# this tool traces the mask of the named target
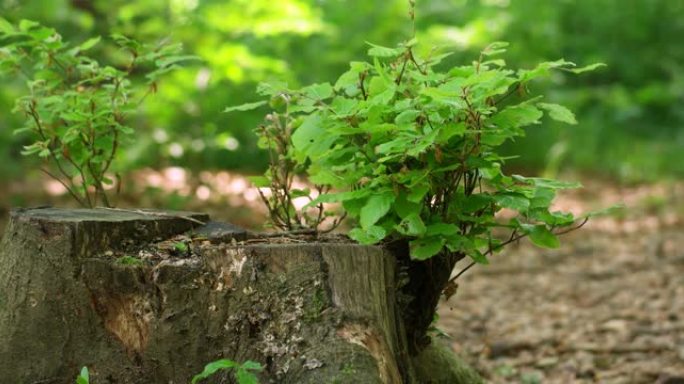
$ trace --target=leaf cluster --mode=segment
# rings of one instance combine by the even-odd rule
[[[528,235],[537,246],[554,248],[559,245],[557,234],[577,221],[571,213],[552,210],[551,205],[557,190],[579,187],[575,183],[505,174],[503,168],[506,158],[501,155],[500,145],[525,135],[525,128],[541,124],[543,116],[569,124],[577,124],[574,114],[564,106],[543,101],[543,97],[530,97],[529,83],[556,70],[581,73],[597,67],[576,68],[573,63],[562,60],[541,63],[532,69],[512,71],[499,56],[505,52],[506,43],[494,43],[485,48],[472,64],[440,70],[439,64],[450,54],[432,54],[422,57],[416,54],[415,39],[393,48],[372,45],[369,50],[370,62],[352,62],[349,69],[333,83],[314,84],[297,90],[288,89],[284,84],[262,85],[258,93],[271,97],[271,106],[288,116],[292,125],[290,158],[312,183],[336,191],[321,194],[308,204],[340,203],[355,223],[348,236],[364,244],[401,239],[409,239],[412,259],[424,260],[439,254],[467,255],[477,262],[486,264],[488,256],[511,242]],[[233,108],[243,110],[259,107],[264,103],[254,103]],[[288,103],[277,103],[278,98],[285,98]]]
[[[135,132],[129,125],[130,118],[148,94],[156,91],[158,78],[193,57],[179,55],[180,45],[145,45],[120,35],[111,35],[121,57],[127,57],[121,66],[103,65],[87,54],[101,43],[100,37],[92,38],[78,45],[69,45],[55,30],[31,21],[23,20],[16,26],[0,21],[0,76],[23,76],[29,93],[17,100],[14,111],[26,116],[25,125],[14,132],[28,133],[33,141],[24,147],[23,154],[48,160],[56,170],[43,169],[46,173],[60,181],[69,192],[82,206],[91,207],[99,204],[111,206],[106,189],[114,183],[110,170],[121,147]],[[143,86],[132,83],[131,78],[132,72],[144,73],[148,82]],[[146,89],[141,96],[141,88]]]

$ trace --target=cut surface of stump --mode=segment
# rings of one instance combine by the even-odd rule
[[[304,242],[286,238],[276,244],[251,238],[244,230],[227,224],[211,223],[206,215],[184,212],[95,209],[91,210],[50,209],[14,210],[0,248],[0,350],[0,382],[41,383],[72,383],[81,366],[89,366],[93,383],[188,383],[207,363],[224,357],[237,361],[255,360],[265,366],[259,377],[262,383],[406,383],[431,382],[414,366],[420,359],[410,356],[401,306],[397,259],[385,248],[340,242]],[[224,382],[226,376],[218,375],[206,382]]]

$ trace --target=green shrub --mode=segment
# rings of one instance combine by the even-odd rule
[[[37,156],[50,162],[55,169],[44,168],[44,172],[60,182],[82,206],[91,207],[99,204],[112,206],[106,190],[108,186],[114,184],[112,166],[121,147],[136,131],[128,125],[129,117],[136,111],[147,95],[156,91],[158,78],[163,74],[176,68],[179,63],[193,58],[179,55],[180,45],[144,45],[120,35],[111,35],[119,49],[122,60],[120,67],[100,64],[86,53],[99,44],[101,39],[97,36],[75,46],[66,43],[55,30],[24,19],[15,27],[0,18],[0,76],[23,76],[27,79],[28,94],[17,99],[14,111],[26,116],[26,123],[15,133],[28,133],[34,142],[24,147],[23,154]],[[147,82],[144,88],[132,83],[131,76],[134,71],[146,74]]]
[[[439,63],[450,54],[431,54],[423,58],[415,54],[416,39],[394,48],[372,45],[369,52],[372,62],[352,62],[349,69],[333,83],[314,84],[300,89],[290,89],[284,84],[261,85],[257,93],[269,98],[274,111],[258,131],[261,145],[271,152],[272,164],[264,178],[255,179],[259,187],[273,187],[274,183],[286,191],[287,183],[278,183],[281,174],[304,173],[322,194],[309,196],[310,191],[290,191],[295,196],[308,196],[312,201],[306,206],[322,208],[324,203],[341,203],[345,213],[354,220],[349,236],[363,245],[408,238],[412,259],[424,260],[439,254],[471,257],[476,263],[487,263],[487,257],[508,244],[528,235],[537,246],[555,248],[560,244],[556,236],[577,221],[571,213],[550,210],[557,190],[579,187],[577,183],[505,174],[502,168],[507,158],[500,155],[500,145],[525,134],[525,127],[541,123],[543,115],[567,124],[577,124],[573,113],[563,106],[544,102],[541,96],[530,96],[530,83],[537,78],[547,76],[554,70],[580,73],[597,68],[600,64],[579,68],[567,61],[544,62],[529,70],[509,70],[501,58],[507,43],[490,44],[471,65],[439,70]],[[290,198],[274,200],[283,191],[275,191],[270,198],[269,209],[287,213],[279,226],[287,229],[307,227],[307,220],[301,220]],[[254,109],[267,102],[231,107],[226,111]],[[283,131],[272,127],[285,127],[287,141],[283,143],[275,136]],[[501,219],[496,215],[507,209],[510,218]]]

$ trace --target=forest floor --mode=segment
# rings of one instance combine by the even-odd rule
[[[564,194],[557,199],[556,207],[578,213],[622,203],[626,208],[613,215],[592,220],[582,229],[563,237],[561,248],[554,250],[538,249],[523,241],[492,257],[490,265],[476,266],[459,279],[459,291],[440,307],[439,328],[449,335],[452,348],[493,383],[650,383],[669,384],[684,383],[684,184],[679,181],[637,186],[619,186],[604,182],[585,182],[585,189]],[[257,193],[242,176],[225,172],[201,172],[194,175],[177,167],[159,171],[143,170],[131,176],[117,206],[193,210],[210,213],[214,220],[223,220],[254,229],[264,222],[266,215]],[[69,205],[69,200],[57,182],[38,177],[19,184],[0,186],[0,234],[5,224],[9,206]]]
[[[441,305],[439,327],[448,334],[453,349],[492,383],[669,383],[684,383],[684,214],[684,189],[680,186],[656,186],[620,189],[594,185],[584,189],[600,191],[600,195],[578,194],[560,197],[559,205],[575,210],[622,200],[629,209],[619,216],[597,219],[580,230],[562,239],[562,247],[556,250],[540,250],[525,242],[491,258],[491,265],[475,267],[460,278],[458,293]]]

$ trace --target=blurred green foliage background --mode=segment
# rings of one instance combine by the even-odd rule
[[[184,43],[185,53],[200,56],[204,62],[177,71],[162,82],[158,95],[145,104],[144,112],[135,123],[136,137],[123,154],[122,165],[129,170],[150,166],[180,165],[192,170],[224,169],[255,173],[265,168],[266,156],[257,149],[252,128],[261,121],[263,111],[223,115],[224,107],[255,100],[254,88],[259,81],[280,80],[298,86],[308,83],[332,81],[347,68],[349,61],[364,59],[368,41],[389,47],[411,37],[407,0],[0,0],[0,16],[12,22],[30,18],[57,29],[70,42],[79,43],[95,35],[120,33],[148,43],[168,39]],[[506,60],[512,68],[532,67],[538,62],[562,58],[583,65],[601,61],[609,66],[582,76],[557,75],[550,81],[535,84],[533,92],[546,93],[552,101],[562,103],[577,111],[579,126],[545,125],[531,128],[526,139],[511,144],[507,151],[522,155],[510,166],[552,175],[565,169],[627,182],[681,177],[684,170],[684,1],[658,0],[416,0],[417,36],[423,47],[439,46],[454,53],[449,64],[471,61],[488,42],[504,40],[512,43]],[[10,113],[15,99],[26,89],[19,80],[3,79],[0,88],[0,173],[4,182],[22,177],[36,165],[19,155],[26,138],[11,134],[24,117]],[[103,57],[111,54],[106,45],[94,52]]]

